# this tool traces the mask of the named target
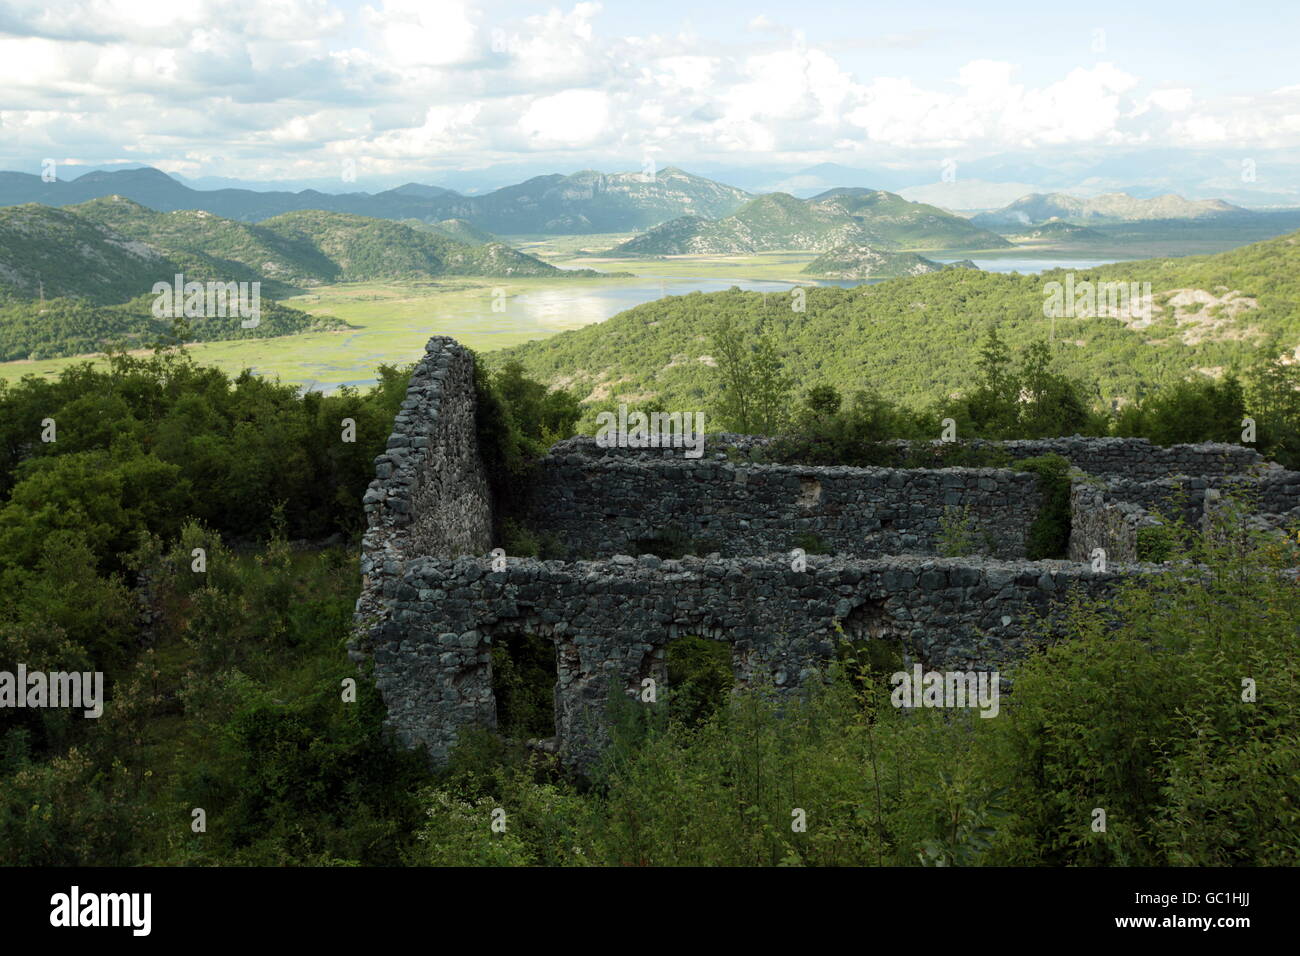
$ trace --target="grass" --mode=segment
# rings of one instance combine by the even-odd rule
[[[407,363],[417,358],[430,335],[447,334],[479,352],[492,352],[597,322],[636,303],[631,301],[612,310],[600,295],[644,283],[647,277],[674,279],[813,281],[801,271],[816,255],[806,252],[784,251],[732,256],[673,256],[661,258],[608,258],[582,253],[610,249],[631,234],[502,237],[512,245],[561,267],[631,272],[638,278],[566,279],[493,279],[457,278],[423,282],[365,282],[324,286],[284,302],[309,313],[336,315],[354,328],[341,332],[320,332],[277,338],[193,344],[190,349],[196,360],[235,374],[247,367],[259,375],[278,376],[283,382],[332,391],[342,384],[372,384],[374,367],[382,363]],[[1245,226],[1187,231],[1151,223],[1096,227],[1109,241],[1090,245],[1028,244],[1001,250],[928,250],[921,254],[937,259],[1096,258],[1182,254],[1217,251],[1275,233],[1291,220]],[[28,374],[52,378],[69,365],[88,360],[82,357],[0,363],[0,380],[16,380]],[[493,290],[505,289],[506,310],[492,311]],[[512,310],[509,301],[516,296],[530,296],[529,308]]]
[[[430,336],[445,333],[478,352],[498,350],[602,320],[610,314],[591,297],[592,292],[645,281],[633,279],[452,279],[442,281],[350,283],[325,286],[284,301],[291,306],[315,314],[331,314],[353,326],[347,331],[312,333],[274,338],[192,344],[188,348],[198,362],[216,366],[232,374],[249,367],[259,375],[276,376],[286,383],[308,385],[330,392],[340,384],[372,385],[376,366],[382,363],[406,364],[418,358]],[[51,378],[68,365],[88,360],[84,357],[0,363],[0,379],[16,380],[28,374]],[[511,308],[512,298],[530,296],[530,309]],[[504,312],[492,309],[497,289],[504,290]]]

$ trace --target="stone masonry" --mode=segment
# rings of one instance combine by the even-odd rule
[[[664,685],[665,650],[676,637],[692,635],[728,643],[737,686],[760,683],[788,692],[821,675],[843,640],[882,640],[906,659],[933,669],[1004,670],[1049,632],[1057,601],[1071,591],[1102,599],[1126,576],[1151,569],[1136,563],[1136,530],[1174,517],[1201,520],[1208,495],[1249,489],[1274,527],[1300,515],[1300,475],[1264,463],[1252,449],[1229,445],[1155,447],[1144,440],[1071,438],[971,445],[999,448],[1012,459],[1059,453],[1074,464],[1070,561],[1025,561],[1026,534],[1043,504],[1035,475],[1003,468],[948,468],[953,444],[892,442],[896,468],[812,467],[764,463],[765,438],[715,435],[700,459],[686,459],[681,449],[599,448],[590,437],[560,441],[540,463],[527,496],[528,525],[564,551],[565,561],[491,555],[491,500],[476,440],[473,358],[450,338],[433,338],[420,362],[365,501],[369,525],[360,555],[363,584],[350,653],[355,662],[372,661],[391,725],[404,745],[426,747],[434,762],[444,761],[463,727],[497,725],[490,648],[507,637],[531,633],[551,640],[556,653],[555,748],[570,764],[585,765],[602,747],[605,706],[611,694],[633,693],[647,676]],[[956,515],[970,521],[976,554],[939,558],[941,533]],[[701,556],[669,561],[647,552],[668,533],[690,541]],[[809,535],[834,554],[800,556],[792,550]],[[1095,572],[1088,557],[1097,546],[1108,550],[1107,571]]]

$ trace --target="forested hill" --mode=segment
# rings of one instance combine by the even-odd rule
[[[746,254],[774,250],[796,250],[822,253],[847,244],[870,245],[878,249],[991,249],[1011,246],[1004,238],[973,225],[968,220],[928,205],[908,201],[890,192],[862,189],[834,189],[804,201],[785,193],[773,193],[752,199],[730,216],[716,220],[689,215],[665,223],[617,246],[610,255]]]
[[[979,342],[992,325],[1012,347],[1053,338],[1060,369],[1086,382],[1094,399],[1130,398],[1198,371],[1214,375],[1235,362],[1253,360],[1260,352],[1293,353],[1300,345],[1300,233],[1209,256],[1127,262],[1073,274],[1074,281],[1151,282],[1153,306],[1150,324],[1130,318],[1044,318],[1045,284],[1067,279],[1064,270],[1027,276],[956,269],[853,288],[809,288],[803,312],[794,311],[791,294],[730,291],[667,298],[629,310],[602,323],[495,354],[494,362],[517,358],[532,377],[576,389],[589,402],[659,398],[670,408],[698,408],[714,390],[710,334],[724,316],[755,336],[768,329],[800,389],[826,383],[848,392],[870,384],[892,400],[920,405],[966,388],[973,382]]]
[[[171,320],[152,315],[154,283],[172,283],[178,273],[188,282],[260,282],[262,318],[254,328],[244,328],[238,316],[214,317],[191,323],[186,336],[194,341],[273,336],[344,327],[336,319],[316,318],[273,302],[306,286],[332,282],[472,275],[491,277],[544,276],[567,279],[598,275],[590,270],[561,270],[496,241],[473,246],[440,232],[417,230],[393,221],[318,211],[294,212],[253,225],[194,210],[159,213],[122,197],[108,197],[61,209],[31,204],[0,209],[0,361],[65,356],[100,351],[112,345],[146,346],[171,333]]]

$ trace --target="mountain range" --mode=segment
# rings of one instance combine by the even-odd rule
[[[648,176],[638,173],[605,174],[592,171],[541,176],[479,196],[467,196],[436,186],[411,183],[373,195],[366,193],[331,194],[312,190],[285,192],[238,189],[195,190],[153,168],[91,172],[70,181],[44,182],[40,176],[16,172],[0,172],[0,207],[35,202],[60,208],[115,194],[160,212],[199,209],[234,221],[257,222],[293,211],[316,210],[398,220],[417,219],[428,224],[456,218],[496,234],[554,234],[616,232],[648,228],[674,217],[688,214],[711,218],[726,216],[752,197],[747,192],[668,167]]]
[[[690,215],[673,219],[628,240],[606,253],[613,256],[730,255],[792,249],[822,253],[847,245],[871,245],[875,250],[1010,247],[1009,241],[962,218],[926,204],[912,203],[893,193],[857,188],[836,188],[802,201],[786,193],[773,193],[752,199],[728,217],[712,220]]]
[[[972,216],[971,223],[990,229],[1036,225],[1055,220],[1078,224],[1096,224],[1161,220],[1198,220],[1249,217],[1255,215],[1248,210],[1219,200],[1191,200],[1172,194],[1143,199],[1120,193],[1106,194],[1090,198],[1081,198],[1060,193],[1026,195],[998,210]]]
[[[31,299],[43,289],[45,297],[71,296],[99,304],[119,303],[147,292],[156,281],[170,281],[177,271],[199,281],[263,281],[265,294],[276,298],[300,286],[343,281],[434,277],[449,275],[566,277],[573,274],[495,241],[472,246],[438,230],[419,230],[395,221],[317,210],[294,211],[254,224],[219,217],[204,210],[155,211],[125,197],[111,196],[60,209],[34,203],[0,209],[0,296]]]

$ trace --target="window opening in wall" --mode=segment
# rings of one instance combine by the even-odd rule
[[[735,683],[730,643],[695,636],[684,636],[673,640],[666,646],[665,659],[668,684],[667,702],[670,720],[692,728],[703,725],[725,704]]]
[[[548,738],[556,735],[555,712],[555,697],[557,681],[557,657],[554,644],[550,639],[530,633],[514,633],[494,638],[491,654],[492,668],[492,688],[495,698],[498,731],[505,736],[515,738]]]

